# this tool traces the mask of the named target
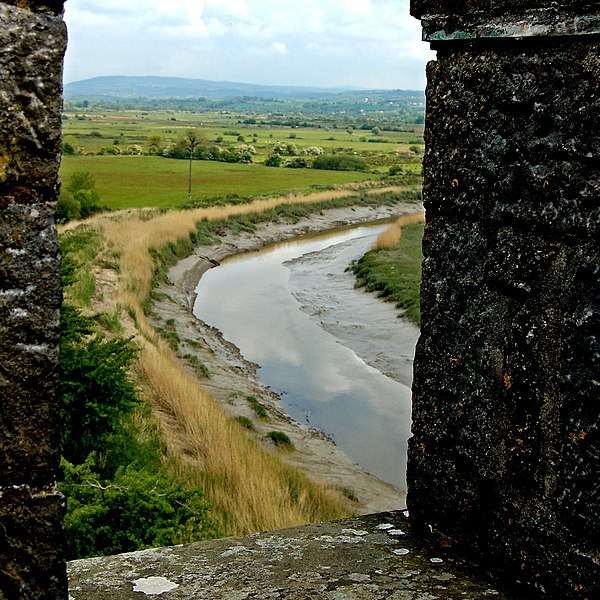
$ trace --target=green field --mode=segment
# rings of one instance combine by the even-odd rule
[[[271,115],[230,114],[156,111],[93,110],[81,108],[81,112],[66,112],[63,118],[63,137],[65,149],[60,174],[66,184],[74,171],[89,172],[95,178],[102,205],[112,209],[151,206],[165,208],[179,207],[187,204],[188,161],[151,155],[151,141],[162,150],[177,143],[188,131],[194,130],[204,142],[228,151],[243,143],[253,147],[252,164],[194,160],[193,165],[193,185],[192,202],[197,204],[225,198],[229,199],[276,195],[292,192],[305,192],[318,187],[327,187],[385,177],[391,167],[401,170],[405,180],[401,184],[416,184],[420,178],[422,146],[422,125],[396,123],[392,130],[374,129],[359,129],[340,118],[340,123],[325,122],[317,116],[303,116],[302,124],[297,126],[283,126]],[[365,160],[368,172],[348,171],[327,171],[309,168],[266,167],[262,163],[273,154],[277,142],[293,146],[293,154],[281,157],[283,166],[295,157],[302,157],[310,167],[315,156],[307,155],[307,149],[317,147],[325,154],[339,154],[357,156]]]
[[[188,171],[189,161],[146,156],[64,156],[60,172],[62,179],[66,182],[73,171],[86,171],[93,174],[101,200],[101,204],[111,209],[149,207],[170,208],[184,206],[187,202]],[[307,191],[312,186],[333,186],[373,178],[368,173],[323,171],[315,169],[297,169],[271,168],[256,164],[233,164],[208,161],[193,161],[193,184],[192,199],[198,201],[227,197],[234,198],[244,198],[268,195],[284,194],[290,191]]]
[[[293,143],[301,148],[316,145],[328,150],[364,153],[376,156],[386,156],[408,159],[413,158],[410,146],[416,146],[422,151],[423,126],[417,125],[407,125],[400,131],[383,131],[376,136],[369,130],[354,129],[350,127],[322,126],[317,123],[309,127],[284,127],[265,124],[245,124],[244,119],[231,116],[179,113],[168,114],[162,113],[113,112],[77,114],[71,112],[63,123],[63,135],[84,153],[96,153],[103,147],[115,146],[124,152],[132,144],[144,145],[150,135],[161,136],[166,143],[175,141],[190,129],[197,129],[200,135],[209,142],[230,145],[238,143],[238,137],[255,146],[259,156],[269,154],[276,141]]]

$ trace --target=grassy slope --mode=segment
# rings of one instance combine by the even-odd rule
[[[357,277],[357,287],[364,286],[367,291],[376,291],[380,297],[393,302],[401,310],[401,314],[416,324],[420,326],[420,297],[421,265],[422,259],[421,242],[423,235],[423,224],[409,224],[401,227],[401,233],[395,242],[388,247],[372,250],[366,254],[353,265],[353,270]]]

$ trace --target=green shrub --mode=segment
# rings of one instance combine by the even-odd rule
[[[324,155],[317,156],[313,162],[313,168],[325,170],[354,171],[367,171],[367,165],[363,157],[350,155],[336,154],[322,154]]]
[[[290,439],[284,432],[278,431],[272,431],[267,434],[267,438],[269,438],[276,446],[281,447],[293,448],[293,445]]]
[[[80,216],[84,218],[102,210],[99,204],[100,197],[96,187],[95,179],[89,172],[83,171],[74,171],[70,177],[66,188],[80,204]]]
[[[263,418],[268,418],[268,413],[264,405],[259,402],[254,396],[248,396],[247,401],[252,409],[258,417]]]
[[[84,463],[76,466],[63,460],[62,465],[64,475],[58,489],[68,497],[67,512],[64,522],[67,538],[67,559],[116,554],[146,548],[192,542],[216,537],[217,532],[208,515],[209,506],[203,501],[203,495],[198,489],[188,489],[171,478],[164,470],[152,471],[127,466],[120,469],[113,480],[103,480],[95,468],[94,457],[92,456]]]
[[[278,154],[274,153],[274,154],[269,155],[264,162],[264,165],[270,167],[280,167],[282,163],[282,159],[280,154]]]
[[[184,357],[193,368],[198,376],[205,378],[210,378],[210,372],[207,366],[195,355],[190,354],[186,354]],[[186,343],[190,343],[187,340]]]
[[[105,341],[99,334],[89,336],[93,329],[93,320],[84,316],[74,307],[64,305],[61,314],[61,325],[62,335],[60,353],[60,412],[63,452],[66,459],[77,464],[83,462],[91,452],[105,452],[111,435],[118,429],[122,414],[130,411],[137,402],[135,388],[128,378],[128,369],[137,351],[129,340],[117,338]]]
[[[55,216],[55,220],[61,223],[65,223],[71,220],[80,218],[81,214],[81,205],[79,201],[75,199],[72,193],[64,189],[61,193],[56,206]]]
[[[308,166],[307,163],[306,159],[305,159],[301,157],[296,157],[289,161],[285,166],[288,168],[305,168]]]
[[[255,430],[255,427],[252,421],[248,417],[242,416],[238,416],[237,415],[236,420],[243,427],[248,430]]]

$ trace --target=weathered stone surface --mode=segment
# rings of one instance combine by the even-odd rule
[[[439,59],[428,66],[428,77],[424,201],[427,212],[422,289],[422,329],[415,362],[412,439],[409,447],[408,502],[414,525],[441,544],[528,588],[527,594],[551,597],[592,597],[599,593],[600,502],[597,475],[599,470],[600,324],[599,206],[600,178],[597,162],[600,151],[600,58],[597,38],[580,38],[436,44]],[[460,17],[471,13],[454,11],[447,2],[421,2],[422,10],[449,10]],[[533,7],[533,2],[511,2],[511,10]],[[573,9],[586,3],[554,3]]]
[[[65,0],[4,0],[4,4],[12,5],[23,9],[41,13],[45,13],[57,16],[62,16]]]
[[[501,37],[512,38],[565,35],[584,36],[600,32],[600,8],[597,2],[584,0],[411,0],[411,14],[422,20],[423,38],[428,41],[461,40],[489,38],[494,39]]]
[[[211,599],[330,599],[396,600],[422,598],[510,598],[477,576],[455,559],[444,560],[432,554],[411,534],[406,517],[399,511],[242,537],[71,562],[69,566],[69,594],[72,600],[98,600],[106,598],[137,599],[157,593],[166,600],[178,598]]]
[[[53,484],[59,459],[60,441],[55,388],[57,384],[59,331],[59,312],[61,300],[61,290],[58,275],[59,250],[52,219],[53,213],[49,207],[37,204],[32,206],[12,205],[2,211],[0,226],[0,387],[2,394],[0,409],[0,486],[25,484],[44,487]]]
[[[0,43],[3,51],[0,55],[0,70],[2,77],[0,100],[0,210],[13,203],[27,204],[52,201],[57,194],[58,180],[57,166],[60,160],[61,144],[62,74],[62,60],[66,44],[66,29],[61,19],[44,14],[37,14],[0,1]]]
[[[62,2],[0,2],[0,196],[0,598],[57,598],[67,596],[61,520],[64,508],[62,498],[54,491],[59,462],[60,442],[57,401],[60,289],[59,250],[53,218],[59,180],[62,61],[66,43],[65,25],[56,15],[62,13]]]
[[[0,505],[0,599],[46,599],[66,597],[65,564],[62,541],[64,536],[62,524],[64,498],[51,490],[47,492],[34,491],[28,486],[3,487]]]

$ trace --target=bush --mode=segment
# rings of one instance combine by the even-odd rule
[[[96,186],[94,177],[88,171],[74,171],[70,177],[66,189],[73,194],[74,199],[80,203],[80,217],[86,217],[102,210],[99,204],[100,198]]]
[[[307,161],[303,158],[299,157],[296,157],[288,162],[285,166],[289,168],[305,168],[309,165],[307,165]]]
[[[63,452],[66,459],[77,464],[84,461],[91,452],[105,453],[108,447],[110,436],[118,429],[123,413],[129,412],[137,401],[135,388],[128,378],[128,369],[137,351],[129,340],[123,339],[104,340],[99,334],[89,338],[93,328],[93,320],[83,316],[73,307],[64,304],[61,314],[62,335],[60,353],[60,412]]]
[[[247,399],[248,403],[255,413],[255,414],[261,418],[266,418],[268,415],[267,411],[263,404],[262,404],[253,396],[248,396]]]
[[[310,146],[304,149],[303,150],[303,154],[307,156],[318,156],[323,154],[323,148],[316,146]]]
[[[65,521],[68,559],[138,550],[154,546],[187,543],[212,538],[218,535],[208,515],[209,508],[200,489],[186,487],[167,471],[162,462],[163,450],[158,427],[152,419],[150,408],[138,401],[135,389],[128,378],[128,368],[136,352],[130,341],[118,338],[106,341],[94,332],[95,324],[92,318],[82,316],[77,309],[64,304],[61,317],[60,393],[61,397],[60,419],[63,438],[62,480],[58,487],[68,500]],[[73,269],[63,267],[64,283],[73,284]],[[73,261],[65,249],[66,267]]]
[[[76,148],[70,143],[66,141],[63,144],[63,148],[62,150],[64,154],[68,155],[72,155],[76,154]]]
[[[248,430],[255,430],[255,428],[253,422],[248,417],[242,416],[238,416],[237,418],[236,416],[236,421],[243,427]]]
[[[313,163],[313,168],[325,170],[356,171],[367,171],[367,165],[363,157],[349,155],[335,154],[324,154],[316,157]]]
[[[293,448],[293,445],[289,437],[284,433],[280,431],[272,431],[267,434],[267,436],[276,446],[280,447],[284,447]]]
[[[129,466],[120,469],[112,481],[103,480],[95,470],[94,456],[77,466],[63,460],[63,480],[59,485],[59,490],[68,497],[68,508],[64,523],[67,536],[67,559],[82,558],[99,555],[109,555],[152,547],[194,542],[216,537],[217,532],[208,515],[208,505],[203,502],[203,495],[198,489],[187,489],[181,484],[174,481],[164,470],[150,471]]]
[[[71,192],[67,191],[62,191],[57,203],[55,213],[55,220],[58,222],[65,223],[73,219],[78,219],[81,214],[81,207],[80,202],[76,200]]]
[[[278,154],[273,154],[269,156],[268,156],[264,163],[265,166],[272,167],[277,167],[281,166],[282,162],[282,157]]]
[[[121,153],[119,148],[114,145],[113,146],[109,146],[100,148],[97,153],[99,155],[120,155]]]
[[[274,144],[273,149],[273,153],[282,156],[296,156],[298,153],[298,149],[296,145],[292,143],[284,143],[279,141]]]

